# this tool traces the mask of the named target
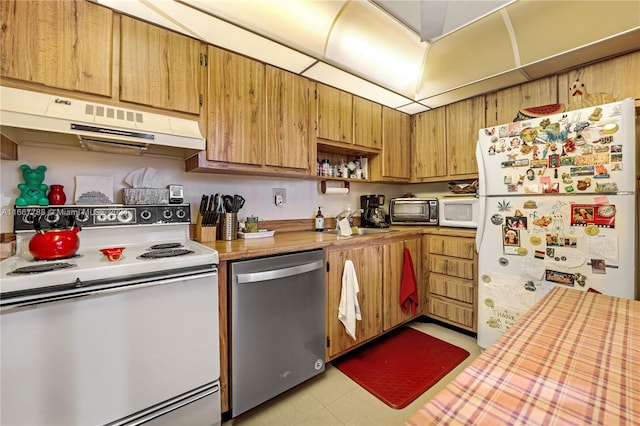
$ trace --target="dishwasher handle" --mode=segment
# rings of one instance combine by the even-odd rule
[[[312,262],[298,265],[291,267],[270,270],[259,272],[237,274],[236,278],[238,284],[246,284],[288,277],[307,273],[318,269],[322,269],[324,265],[324,261],[322,260]]]

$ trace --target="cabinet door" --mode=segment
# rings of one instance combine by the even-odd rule
[[[435,181],[447,176],[447,149],[445,129],[445,108],[443,107],[423,112],[413,116],[412,153],[412,181]]]
[[[380,150],[382,143],[382,106],[374,102],[353,95],[353,141],[354,145]]]
[[[106,96],[111,96],[113,11],[83,0],[30,1],[10,0],[2,0],[1,11],[2,42],[0,49],[0,75],[58,88]]]
[[[411,308],[407,312],[403,312],[400,305],[400,295],[404,266],[404,248],[408,249],[410,253],[413,265],[413,271],[415,276],[418,298],[420,298],[420,290],[422,286],[422,266],[421,262],[422,256],[421,236],[411,239],[383,245],[383,267],[384,271],[383,292],[383,330],[385,331],[411,319],[421,313],[421,306],[417,307],[416,314],[412,313]]]
[[[164,109],[196,114],[200,114],[200,77],[201,69],[200,65],[201,43],[196,40],[122,15],[121,24],[121,53],[120,100]]]
[[[550,104],[558,102],[557,77],[553,76],[541,79],[515,86],[486,95],[486,123],[485,127],[512,122],[520,109],[525,108]]]
[[[629,54],[585,66],[565,73],[558,76],[558,101],[568,106],[572,103],[573,99],[569,92],[577,77],[584,84],[587,92],[592,95],[599,93],[605,93],[612,94],[616,100],[622,100],[629,97],[637,100],[640,99],[640,65],[640,50]]]
[[[309,80],[307,79],[271,66],[266,66],[266,165],[270,166],[300,169],[307,172],[309,168],[310,135],[309,128],[310,107],[309,100]]]
[[[353,142],[352,127],[352,100],[353,96],[349,93],[319,83],[316,85],[317,105],[317,137],[320,138],[338,142],[342,142],[351,144]]]
[[[265,69],[262,63],[209,45],[209,85],[208,102],[209,108],[208,119],[207,160],[246,164],[261,165],[263,162],[265,101]]]
[[[446,114],[446,120],[447,156],[446,161],[448,174],[451,178],[462,177],[467,178],[477,176],[478,171],[475,154],[475,150],[478,138],[478,130],[485,127],[485,107],[484,96],[480,96],[445,106]]]
[[[327,292],[327,335],[329,340],[327,353],[329,359],[349,349],[382,333],[382,245],[376,245],[367,247],[348,250],[333,251],[327,252],[327,260],[329,264],[329,270],[327,276],[328,287]],[[346,332],[343,325],[338,318],[338,311],[341,293],[345,260],[351,260],[354,264],[360,290],[358,298],[361,311],[362,321],[356,321],[356,334],[357,340],[353,340]]]
[[[411,175],[410,160],[411,139],[410,132],[410,116],[406,114],[387,107],[383,107],[382,114],[382,151],[380,155],[382,168],[381,172],[383,180],[396,181],[408,181]]]

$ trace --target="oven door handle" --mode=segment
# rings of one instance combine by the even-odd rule
[[[91,282],[83,283],[78,280],[73,288],[67,288],[60,290],[48,291],[40,293],[27,294],[4,298],[0,302],[0,313],[6,313],[35,307],[39,305],[66,301],[79,298],[94,297],[102,296],[125,291],[132,291],[147,287],[174,283],[178,281],[183,281],[218,276],[217,269],[210,272],[199,273],[190,275],[180,274],[176,276],[164,275],[165,279],[158,279],[158,277],[137,277],[129,280],[123,279],[96,280]]]
[[[215,382],[201,387],[192,391],[147,409],[122,419],[107,424],[104,426],[138,426],[158,418],[175,410],[179,409],[206,397],[214,394],[220,391],[219,383]]]
[[[237,274],[237,284],[245,284],[289,277],[306,273],[323,268],[324,264],[324,260],[320,260],[291,267],[258,272],[241,274]]]

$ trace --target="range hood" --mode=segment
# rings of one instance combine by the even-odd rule
[[[44,145],[61,144],[67,146],[80,147],[85,150],[123,154],[144,155],[155,155],[185,158],[205,149],[205,140],[202,136],[197,121],[107,105],[60,96],[46,94],[3,86],[0,86],[0,133],[17,144]]]

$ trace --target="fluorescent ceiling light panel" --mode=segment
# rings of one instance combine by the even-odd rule
[[[359,96],[387,106],[391,108],[395,108],[412,102],[412,100],[404,97],[332,66],[325,63],[319,62],[304,72],[302,75],[309,78],[357,95]]]
[[[211,14],[234,23],[241,27],[254,32],[303,52],[319,58],[323,57],[327,38],[335,21],[346,1],[288,0],[243,0],[227,1],[182,0],[185,4],[189,4]]]
[[[341,68],[411,98],[415,92],[427,43],[422,43],[416,35],[368,2],[350,2],[338,18],[329,37],[325,57],[328,62],[335,65],[340,64]]]

